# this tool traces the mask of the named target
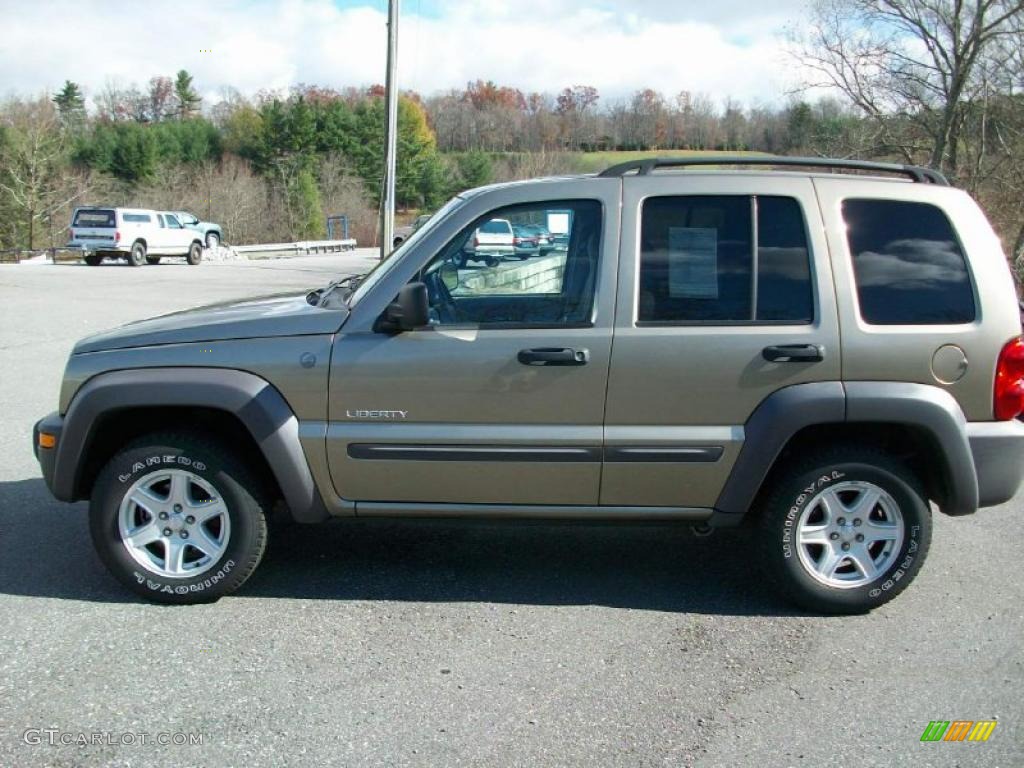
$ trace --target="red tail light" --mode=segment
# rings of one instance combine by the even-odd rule
[[[519,237],[514,237],[513,241],[514,245],[521,245],[523,241],[523,239]]]
[[[119,231],[115,231],[114,236],[114,242],[116,243],[120,242],[121,237],[121,233]]]
[[[73,228],[69,228],[68,231],[68,240],[69,242],[73,240],[74,240],[74,232]]]
[[[1024,337],[1016,337],[1005,344],[998,358],[994,388],[994,415],[997,420],[1010,420],[1024,412]]]
[[[475,236],[474,235],[473,243],[473,247],[476,248],[479,246],[479,238]]]

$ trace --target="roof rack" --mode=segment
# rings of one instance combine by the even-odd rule
[[[646,176],[658,168],[676,168],[698,166],[771,166],[842,169],[881,172],[906,176],[915,182],[950,186],[944,175],[933,169],[919,166],[855,160],[780,156],[747,156],[725,155],[721,156],[677,157],[657,157],[629,161],[614,165],[599,173],[598,177],[620,177],[635,170],[638,175]]]

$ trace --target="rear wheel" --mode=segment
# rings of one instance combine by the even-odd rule
[[[189,265],[198,265],[202,259],[202,248],[200,242],[193,242],[189,249],[186,259]]]
[[[145,244],[140,241],[138,241],[133,244],[131,251],[128,256],[128,264],[135,267],[143,266],[142,265],[147,259],[147,250]]]
[[[498,257],[489,255],[485,260],[485,265],[488,267],[494,267],[498,265],[500,261]]]
[[[209,602],[236,590],[251,574],[262,558],[267,536],[266,516],[271,505],[259,481],[223,445],[191,433],[162,433],[140,439],[116,454],[100,472],[90,500],[90,532],[99,556],[111,573],[128,588],[154,601],[174,603]]]
[[[913,580],[926,558],[931,538],[931,516],[926,498],[916,477],[901,463],[885,453],[868,448],[840,448],[799,461],[772,485],[761,515],[761,557],[769,576],[788,599],[811,611],[836,614],[864,613],[893,599]]]
[[[146,260],[147,264],[154,265],[159,264],[161,260],[161,256],[155,256],[147,255]]]
[[[84,256],[85,263],[89,266],[98,266],[101,264],[103,257],[98,254],[89,254]]]

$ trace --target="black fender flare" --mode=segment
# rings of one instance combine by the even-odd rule
[[[941,510],[950,515],[972,514],[979,507],[979,483],[968,438],[966,419],[955,398],[946,391],[930,385],[899,382],[864,382],[819,382],[795,385],[777,391],[761,402],[744,426],[744,444],[715,505],[714,523],[718,525],[736,525],[751,507],[765,479],[788,441],[801,430],[810,426],[840,423],[879,423],[914,427],[928,436],[939,449],[947,494]]]
[[[230,413],[241,422],[252,437],[274,476],[294,519],[299,522],[319,522],[327,519],[329,515],[314,481],[299,440],[299,421],[280,392],[268,382],[252,373],[231,369],[201,368],[145,368],[116,371],[97,375],[85,383],[75,395],[64,417],[60,437],[54,458],[51,490],[59,500],[77,501],[83,461],[103,415],[130,408],[179,406],[212,408]]]

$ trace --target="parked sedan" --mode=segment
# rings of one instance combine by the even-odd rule
[[[544,255],[555,249],[555,238],[547,228],[541,225],[527,225],[524,229],[528,231],[537,238],[539,254]]]
[[[530,226],[514,226],[513,231],[514,235],[513,242],[516,256],[521,260],[525,260],[540,253],[539,240],[538,236]]]

